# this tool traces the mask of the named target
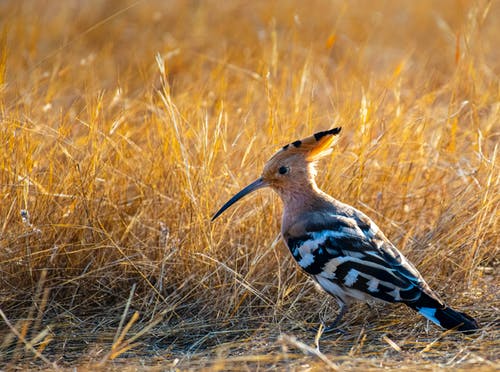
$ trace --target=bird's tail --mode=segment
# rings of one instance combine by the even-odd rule
[[[444,328],[449,329],[455,328],[459,331],[470,333],[478,329],[478,324],[475,319],[464,313],[456,311],[449,307],[439,308],[435,308],[423,307],[421,308],[415,308],[419,313],[436,324]]]
[[[471,333],[479,328],[479,326],[475,319],[464,313],[454,310],[451,308],[446,306],[426,294],[422,294],[421,301],[411,304],[407,304],[426,318],[445,329],[450,329],[454,328],[465,333]]]

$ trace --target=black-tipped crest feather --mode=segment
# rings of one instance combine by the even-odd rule
[[[323,137],[326,135],[336,135],[340,132],[342,128],[341,127],[338,127],[325,131],[318,132],[314,134],[314,138],[318,141]]]
[[[312,145],[311,141],[312,141],[313,137],[316,142],[320,141],[323,137],[331,135],[335,135],[339,134],[342,128],[341,127],[337,127],[329,130],[317,132],[312,136],[301,140],[297,140],[286,145],[281,148],[286,151],[286,150],[295,148],[296,149],[300,148],[302,145],[304,143],[308,145]]]

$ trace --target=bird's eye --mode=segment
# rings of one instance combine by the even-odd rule
[[[290,169],[288,168],[290,167],[282,166],[278,169],[279,174],[283,175],[289,173]]]

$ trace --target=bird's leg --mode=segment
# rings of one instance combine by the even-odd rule
[[[325,325],[325,327],[323,333],[328,333],[334,331],[341,332],[339,333],[344,333],[346,332],[342,330],[337,328],[338,325],[343,317],[347,311],[348,307],[346,303],[342,302],[339,301],[340,310],[333,322],[328,325]]]

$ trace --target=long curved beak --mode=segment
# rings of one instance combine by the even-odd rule
[[[227,209],[232,205],[245,196],[250,193],[254,191],[267,186],[267,183],[261,178],[260,178],[250,184],[240,191],[221,207],[217,213],[215,213],[211,220],[212,222]]]

